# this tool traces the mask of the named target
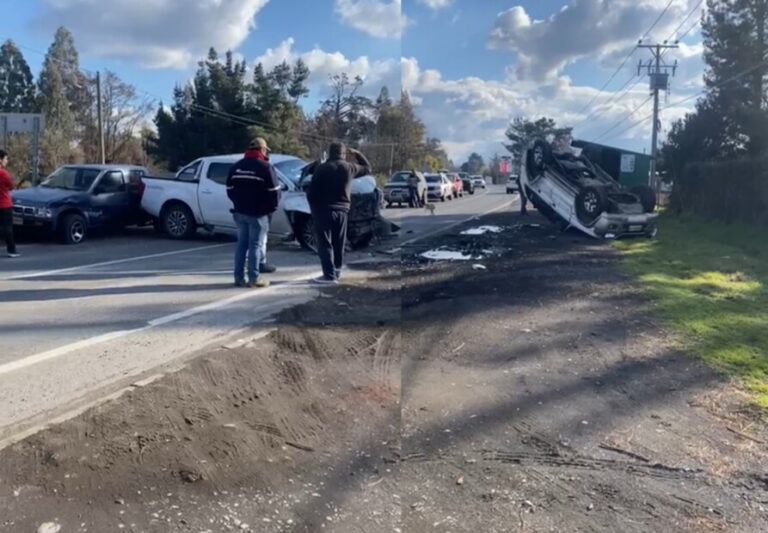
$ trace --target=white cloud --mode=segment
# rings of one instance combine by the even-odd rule
[[[401,0],[392,0],[388,1],[378,0],[335,0],[335,10],[345,24],[358,30],[378,38],[399,39],[409,22],[402,11]]]
[[[488,48],[514,52],[517,58],[516,71],[519,78],[541,80],[556,78],[565,66],[582,58],[599,58],[614,54],[623,55],[654,23],[668,4],[669,9],[649,35],[649,39],[664,39],[670,36],[679,23],[698,2],[694,0],[675,0],[670,6],[668,0],[574,0],[544,20],[533,20],[522,6],[515,6],[497,15],[495,25],[488,38]]]
[[[293,47],[295,43],[294,38],[288,38],[273,49],[269,49],[262,55],[256,59],[255,63],[262,63],[268,70],[285,61],[293,63],[300,58],[306,63],[310,71],[310,84],[322,86],[327,85],[330,76],[337,74],[346,73],[351,77],[360,76],[365,82],[364,89],[366,94],[377,94],[382,85],[387,85],[392,94],[396,94],[400,86],[400,62],[395,59],[377,60],[372,60],[366,56],[362,56],[352,59],[348,58],[341,52],[328,52],[316,47],[310,51],[302,52],[295,51]]]
[[[106,6],[104,0],[42,0],[45,10],[39,21],[43,27],[54,29],[63,25],[72,31],[80,48],[92,55],[136,61],[148,68],[186,68],[213,46],[222,51],[236,48],[244,41],[255,26],[255,17],[270,0],[110,0]]]
[[[454,0],[416,0],[420,3],[432,9],[436,10],[444,8],[451,4]]]
[[[403,87],[420,100],[417,112],[428,128],[428,135],[440,138],[454,161],[461,162],[474,150],[489,158],[495,153],[504,154],[504,132],[511,119],[518,115],[533,118],[547,116],[553,118],[561,125],[573,126],[582,123],[576,130],[576,137],[594,140],[627,116],[648,98],[647,80],[642,80],[625,96],[618,100],[616,92],[605,92],[586,111],[580,112],[598,92],[595,87],[575,86],[568,77],[562,76],[543,82],[520,80],[505,82],[469,77],[457,79],[445,79],[437,70],[421,69],[416,58],[402,58],[401,65]],[[606,143],[640,149],[650,141],[650,121],[628,131],[623,131],[634,122],[643,119],[651,110],[649,101],[633,116],[600,140]],[[671,107],[661,113],[665,124],[687,112],[693,104],[692,100],[683,105]],[[700,57],[692,56],[679,64],[682,70],[694,76],[697,68],[699,79],[701,75]],[[686,92],[679,82],[671,102],[699,90],[689,88]],[[587,122],[583,120],[594,111],[594,115]]]

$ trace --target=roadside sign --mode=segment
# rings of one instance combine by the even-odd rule
[[[632,173],[635,171],[636,161],[636,156],[632,154],[622,154],[621,157],[620,169],[622,173]]]

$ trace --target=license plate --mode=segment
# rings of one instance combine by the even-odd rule
[[[19,216],[13,216],[12,219],[12,223],[15,225],[23,225],[23,218]]]
[[[641,225],[630,225],[628,229],[629,229],[630,232],[639,232],[643,230],[643,226]]]

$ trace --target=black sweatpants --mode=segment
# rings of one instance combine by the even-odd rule
[[[16,254],[16,246],[14,237],[12,208],[4,208],[0,210],[0,231],[4,236],[6,243],[7,253],[12,254]]]
[[[338,280],[340,276],[343,265],[345,247],[346,243],[348,222],[348,212],[342,210],[334,209],[313,207],[312,211],[317,237],[317,246],[324,276],[327,280]]]

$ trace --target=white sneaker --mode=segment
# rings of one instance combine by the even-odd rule
[[[310,281],[314,284],[321,285],[338,285],[338,281],[336,280],[328,279],[324,277],[319,277],[312,280]]]
[[[12,258],[17,258],[21,256],[21,254],[17,252],[15,253],[9,253],[8,252],[7,257]]]

